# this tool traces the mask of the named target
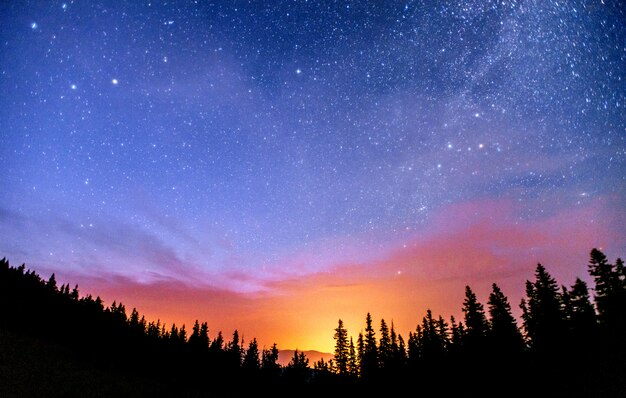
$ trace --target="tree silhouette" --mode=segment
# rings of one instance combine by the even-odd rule
[[[334,338],[336,343],[335,348],[334,355],[336,367],[336,372],[341,376],[346,376],[348,372],[349,351],[347,335],[347,331],[344,326],[343,321],[339,319],[337,328],[335,330]]]
[[[561,297],[556,282],[541,264],[538,264],[535,273],[535,282],[526,281],[526,288],[527,301],[523,299],[520,306],[523,312],[522,317],[524,324],[526,335],[532,348],[539,353],[544,354],[552,353],[556,351],[560,348],[561,337],[564,336],[565,329],[564,320],[564,314],[562,310]]]
[[[189,337],[188,343],[192,351],[197,351],[201,348],[200,337],[200,324],[198,320],[196,320],[192,328],[192,332]]]
[[[347,366],[348,374],[353,377],[357,377],[359,372],[358,367],[358,362],[357,355],[354,343],[352,337],[350,337],[350,341],[348,351],[348,357]]]
[[[372,326],[372,321],[371,314],[367,312],[366,321],[366,325],[364,339],[364,345],[363,354],[361,362],[361,374],[363,378],[371,378],[376,374],[378,367],[378,350],[376,341],[375,332]]]
[[[587,284],[578,277],[568,292],[565,288],[562,296],[566,298],[565,312],[569,327],[576,340],[591,340],[596,331],[597,323],[597,319],[595,309],[590,300]]]
[[[432,312],[429,308],[423,318],[421,325],[418,325],[415,332],[409,335],[409,362],[420,371],[424,371],[427,368],[436,368],[442,363],[446,356],[449,343],[448,326],[440,316],[437,320],[433,316]]]
[[[361,331],[358,335],[357,342],[357,356],[358,372],[360,376],[362,376],[363,358],[364,360],[365,352],[365,345],[363,335]]]
[[[308,381],[310,372],[309,365],[309,360],[306,356],[304,352],[300,352],[296,349],[292,358],[288,364],[285,369],[285,376],[288,382],[293,383],[300,383]]]
[[[158,320],[149,322],[134,308],[127,317],[124,304],[114,301],[108,308],[99,297],[80,296],[77,285],[71,291],[69,282],[59,285],[53,274],[46,280],[23,266],[12,268],[6,259],[0,260],[0,338],[7,330],[46,341],[97,360],[96,365],[105,370],[134,375],[175,386],[187,386],[191,396],[243,394],[268,388],[272,391],[293,392],[293,387],[306,386],[316,393],[371,392],[381,387],[401,389],[415,386],[416,377],[429,382],[419,385],[422,395],[436,394],[443,383],[452,380],[463,388],[449,390],[450,394],[483,395],[487,386],[494,391],[514,385],[527,395],[582,396],[623,396],[626,390],[623,318],[626,313],[624,298],[626,287],[625,266],[619,258],[612,266],[598,249],[591,252],[589,271],[595,283],[594,290],[598,313],[591,302],[588,285],[579,277],[571,286],[560,288],[541,264],[535,269],[535,280],[526,282],[526,297],[521,303],[523,324],[528,350],[517,326],[508,300],[495,283],[487,303],[489,319],[473,291],[467,286],[463,304],[464,322],[458,322],[451,316],[449,324],[429,310],[409,337],[407,347],[391,322],[390,327],[382,318],[378,343],[369,312],[366,318],[366,327],[354,343],[340,319],[334,335],[336,345],[335,360],[317,362],[312,370],[304,352],[296,351],[288,366],[281,370],[276,344],[260,353],[256,338],[249,341],[246,350],[237,330],[226,345],[220,331],[210,343],[208,323],[196,321],[188,339],[185,326],[165,325]],[[488,383],[479,383],[485,376]]]
[[[241,366],[242,354],[242,347],[240,346],[239,335],[238,331],[236,329],[233,333],[232,341],[228,343],[227,351],[227,355],[228,361],[231,367],[238,368]]]
[[[55,274],[56,273],[52,273],[48,281],[46,286],[47,286],[50,291],[55,292],[57,291],[57,284]]]
[[[490,343],[495,352],[501,355],[512,355],[521,353],[524,347],[523,339],[515,319],[512,314],[511,306],[507,298],[502,292],[495,282],[492,286],[492,291],[489,296],[488,307],[491,328],[489,334]]]
[[[604,253],[595,248],[590,252],[589,271],[590,275],[594,278],[595,284],[595,299],[600,319],[608,328],[618,333],[626,332],[626,315],[624,309],[626,306],[626,278],[623,261],[618,258],[615,265],[609,263]]]
[[[201,325],[200,329],[198,342],[199,348],[202,352],[206,352],[208,350],[210,341],[209,339],[208,332],[208,326],[207,322],[203,322]]]
[[[453,351],[457,351],[460,350],[465,333],[464,327],[462,321],[457,325],[455,317],[451,315],[450,320],[450,331],[451,335],[450,340]]]
[[[476,352],[485,349],[486,340],[488,329],[488,325],[483,306],[477,299],[476,295],[469,286],[466,286],[465,291],[465,299],[463,305],[463,309],[465,324],[465,333],[463,339],[464,349],[471,351],[472,356]]]
[[[219,331],[217,335],[213,340],[210,345],[210,351],[214,353],[214,354],[218,354],[224,350],[224,341],[222,331]]]
[[[246,372],[251,373],[258,372],[261,367],[261,361],[260,363],[258,344],[256,338],[253,338],[250,342],[248,348],[245,353],[243,360],[242,367]]]
[[[380,368],[384,368],[388,366],[392,360],[393,354],[390,332],[388,327],[384,319],[381,319],[381,323],[380,330],[381,336],[379,342],[379,346],[378,350],[379,354],[379,364]]]
[[[276,383],[280,375],[281,369],[280,365],[278,363],[279,351],[275,342],[269,349],[263,349],[262,354],[261,365],[261,369],[266,378],[271,382]]]

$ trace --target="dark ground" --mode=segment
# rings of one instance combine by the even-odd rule
[[[112,370],[100,369],[91,361],[81,358],[77,354],[62,347],[26,336],[21,336],[15,333],[0,329],[0,397],[127,397],[162,396],[165,388],[156,381],[127,376]]]

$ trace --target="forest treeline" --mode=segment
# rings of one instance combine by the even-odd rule
[[[541,264],[537,265],[533,281],[526,281],[526,293],[520,304],[522,314],[520,326],[512,313],[512,304],[494,282],[485,307],[467,285],[461,319],[444,319],[428,310],[415,329],[405,338],[383,319],[375,323],[368,312],[362,333],[352,338],[340,319],[334,332],[335,346],[334,359],[310,364],[306,354],[296,351],[287,367],[278,365],[278,346],[260,347],[255,338],[244,341],[236,330],[226,338],[219,332],[210,337],[208,323],[196,321],[191,328],[147,320],[135,309],[129,312],[123,304],[114,302],[107,307],[99,297],[80,295],[78,286],[58,285],[54,274],[47,280],[22,266],[12,268],[6,258],[0,261],[0,328],[63,346],[102,369],[153,379],[170,389],[167,393],[187,391],[193,396],[220,394],[230,396],[266,390],[272,395],[301,395],[310,392],[333,395],[357,392],[365,396],[382,389],[388,392],[410,389],[412,396],[449,396],[459,394],[489,396],[626,396],[626,269],[621,258],[611,263],[601,251],[592,249],[587,269],[594,284],[591,288],[579,277],[571,286],[560,286]]]

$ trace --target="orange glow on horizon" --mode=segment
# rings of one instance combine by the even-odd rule
[[[392,320],[398,333],[408,340],[408,332],[414,330],[428,307],[448,320],[451,314],[460,319],[465,284],[470,284],[481,302],[485,305],[493,282],[497,283],[508,297],[515,313],[519,314],[517,306],[523,294],[524,281],[531,278],[536,262],[541,261],[561,284],[572,284],[576,276],[586,277],[587,252],[594,246],[610,247],[612,235],[603,224],[591,222],[581,225],[580,220],[599,219],[600,207],[579,208],[579,214],[563,213],[551,218],[514,224],[496,224],[488,217],[480,217],[464,226],[446,229],[446,221],[459,216],[453,212],[440,222],[443,230],[425,238],[417,239],[392,252],[386,259],[367,264],[350,264],[338,265],[327,271],[266,283],[268,293],[238,293],[207,287],[190,287],[180,283],[164,282],[143,285],[122,277],[114,280],[86,279],[80,282],[82,292],[101,295],[108,305],[112,300],[123,301],[129,313],[134,306],[149,320],[159,319],[168,325],[184,323],[189,332],[195,320],[208,321],[211,339],[221,330],[227,342],[236,328],[247,341],[255,336],[262,348],[276,342],[281,349],[315,350],[332,353],[334,349],[333,330],[341,317],[354,340],[365,326],[365,314],[371,312],[377,330],[383,317],[390,326]],[[506,218],[511,206],[506,202],[474,207],[486,214],[499,213],[497,218]],[[456,212],[468,213],[467,205]]]

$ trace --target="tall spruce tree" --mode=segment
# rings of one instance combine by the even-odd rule
[[[405,346],[404,340],[401,335],[396,333],[394,323],[392,320],[390,331],[391,349],[391,353],[390,366],[393,371],[396,371],[402,367],[405,363],[406,352],[405,351]]]
[[[350,337],[350,341],[348,351],[348,359],[347,366],[348,374],[351,376],[358,376],[358,362],[357,355],[354,343],[352,337]]]
[[[388,326],[387,325],[384,319],[381,319],[380,330],[381,335],[379,342],[379,347],[378,351],[379,357],[379,365],[382,369],[388,366],[393,356],[392,344]]]
[[[562,307],[562,298],[555,280],[546,270],[541,264],[538,264],[535,273],[535,282],[526,281],[526,300],[523,299],[520,305],[523,312],[522,316],[524,329],[529,343],[536,353],[547,354],[553,353],[559,349],[562,345],[562,338],[566,333],[564,314]]]
[[[599,250],[594,248],[590,253],[589,270],[590,275],[593,276],[595,284],[595,300],[597,307],[600,320],[604,325],[607,330],[618,335],[626,331],[626,311],[623,310],[626,306],[626,277],[623,262],[621,259],[616,260],[616,265],[609,263],[605,254]]]
[[[272,381],[276,380],[280,375],[280,366],[278,363],[279,351],[275,342],[269,349],[263,349],[262,354],[261,364],[261,368],[264,374]]]
[[[364,339],[364,348],[363,357],[361,363],[361,374],[363,378],[371,378],[377,373],[378,365],[378,349],[374,330],[372,324],[371,314],[369,312],[366,317],[366,325]]]
[[[597,320],[595,308],[591,302],[587,285],[583,280],[578,277],[568,293],[568,300],[569,308],[567,309],[569,328],[578,339],[591,338],[595,331],[597,324]]]
[[[465,291],[465,299],[463,305],[463,309],[465,324],[464,348],[470,352],[474,353],[483,350],[485,347],[488,329],[488,325],[483,306],[477,299],[476,295],[469,286],[466,286]]]
[[[285,369],[285,377],[288,382],[301,383],[308,381],[310,371],[309,366],[309,360],[306,356],[304,352],[301,352],[296,349],[292,358],[288,364]]]
[[[230,365],[236,368],[241,367],[242,355],[242,348],[240,344],[240,340],[238,330],[235,330],[233,333],[232,341],[229,343],[226,351],[228,356]]]
[[[192,328],[192,332],[189,337],[188,343],[191,348],[192,352],[198,352],[201,346],[200,341],[200,324],[198,320],[196,320],[193,327]]]
[[[507,298],[502,292],[500,288],[494,283],[492,286],[492,291],[489,296],[488,307],[491,328],[489,334],[490,343],[495,352],[500,354],[507,355],[514,353],[520,353],[523,349],[524,345],[522,336],[515,319],[512,314],[511,306]]]
[[[344,326],[343,321],[339,319],[337,328],[335,330],[334,338],[336,343],[335,344],[335,348],[334,355],[336,367],[336,372],[340,375],[345,377],[348,373],[348,363],[349,357],[347,331]]]
[[[257,372],[260,368],[261,364],[260,362],[258,344],[256,338],[253,338],[250,342],[248,348],[245,353],[242,364],[242,368],[246,371],[250,373]]]
[[[208,329],[208,324],[207,322],[203,322],[200,327],[200,329],[198,343],[199,348],[204,352],[208,350],[210,342],[208,334],[209,330]]]
[[[210,351],[214,353],[221,353],[224,349],[224,340],[223,335],[221,331],[219,331],[217,335],[213,340],[211,343],[210,347]]]
[[[358,335],[357,342],[357,356],[358,372],[360,376],[362,376],[363,358],[364,360],[365,350],[365,345],[364,341],[363,334],[361,331]]]

